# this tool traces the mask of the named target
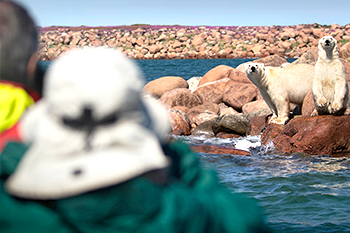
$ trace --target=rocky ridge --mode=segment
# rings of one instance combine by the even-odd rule
[[[257,58],[275,55],[292,58],[299,57],[309,50],[317,46],[319,39],[325,35],[332,35],[338,42],[341,57],[346,58],[350,57],[350,24],[343,26],[336,24],[325,26],[314,24],[305,24],[307,25],[284,26],[264,26],[254,27],[242,26],[224,27],[200,26],[196,27],[186,26],[161,26],[141,25],[91,28],[89,27],[61,27],[39,28],[39,49],[38,53],[41,60],[53,60],[72,48],[88,46],[103,46],[115,48],[121,51],[130,58],[135,59],[197,59],[220,58]]]

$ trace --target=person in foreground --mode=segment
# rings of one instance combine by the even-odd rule
[[[37,64],[37,33],[36,26],[31,17],[25,9],[12,1],[6,1],[0,0],[0,97],[0,152],[9,139],[13,140],[17,138],[16,127],[17,122],[28,107],[40,98],[41,93],[43,72]]]
[[[21,119],[19,131],[24,144],[8,143],[1,155],[0,222],[1,232],[181,232],[269,232],[261,210],[254,201],[238,194],[234,194],[220,184],[216,172],[202,168],[196,155],[182,142],[166,140],[170,129],[166,110],[155,100],[141,94],[141,89],[144,85],[137,66],[118,51],[105,48],[86,48],[71,51],[56,61],[48,70],[44,85],[43,96]]]

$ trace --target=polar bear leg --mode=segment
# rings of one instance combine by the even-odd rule
[[[289,120],[290,109],[289,104],[288,98],[287,98],[283,96],[275,96],[273,99],[273,101],[276,107],[277,111],[277,116],[279,117],[272,119],[270,119],[270,123],[279,124],[285,124],[285,122]]]

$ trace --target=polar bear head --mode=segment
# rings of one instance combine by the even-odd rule
[[[318,49],[318,55],[320,59],[325,60],[330,60],[337,59],[339,56],[337,44],[337,40],[331,36],[324,36],[319,40]]]
[[[261,76],[265,69],[264,64],[262,63],[252,63],[254,62],[246,64],[245,69],[246,74],[250,76]]]
[[[265,69],[264,64],[260,63],[247,63],[245,67],[245,72],[247,76],[253,83],[257,85],[259,83],[260,83],[262,78],[264,77],[265,73]]]
[[[322,37],[319,41],[319,44],[322,48],[323,49],[327,51],[328,50],[333,50],[334,46],[335,48],[337,44],[336,38],[335,40],[332,36],[326,36]]]

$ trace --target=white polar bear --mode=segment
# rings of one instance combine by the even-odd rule
[[[349,103],[349,89],[346,78],[345,69],[339,58],[339,55],[337,45],[337,41],[331,36],[325,36],[319,40],[318,47],[318,59],[315,65],[315,72],[312,87],[313,98],[314,98],[315,109],[311,115],[313,116],[318,115],[324,115],[328,114],[337,115],[350,114]]]
[[[259,89],[264,99],[272,111],[273,114],[269,123],[284,124],[289,120],[290,110],[289,104],[293,103],[298,105],[300,109],[306,94],[311,90],[314,71],[314,66],[306,64],[301,64],[291,65],[284,68],[276,67],[265,67],[264,64],[256,63],[251,63],[246,65],[246,72],[247,76]]]

